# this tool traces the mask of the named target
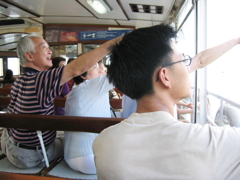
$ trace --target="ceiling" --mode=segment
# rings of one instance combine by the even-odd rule
[[[4,20],[21,19],[25,21],[24,25],[28,27],[35,26],[41,26],[49,24],[79,24],[102,25],[125,26],[133,26],[137,28],[149,26],[161,23],[170,23],[174,20],[177,13],[185,0],[110,0],[103,0],[109,5],[112,10],[106,14],[98,14],[91,8],[85,0],[0,0],[0,6],[5,7],[0,10],[0,21]],[[16,46],[17,40],[26,34],[17,33],[5,34],[0,35],[0,51],[14,51]],[[151,9],[159,8],[163,8],[157,12],[152,10],[144,12],[141,12],[142,5],[146,5]],[[133,8],[131,8],[131,4],[136,7],[137,7],[140,12],[133,12]],[[0,25],[1,30],[10,26],[8,25]]]

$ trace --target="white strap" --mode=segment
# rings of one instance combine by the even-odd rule
[[[42,132],[41,131],[37,131],[37,134],[39,138],[41,146],[45,161],[47,167],[49,167],[49,163],[45,148],[43,141],[42,134]]]

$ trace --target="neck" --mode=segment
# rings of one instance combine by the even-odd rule
[[[141,98],[137,100],[137,113],[143,113],[159,111],[164,111],[169,113],[174,116],[174,108],[175,102],[174,102],[168,98],[167,97],[167,96],[158,97],[154,95],[149,95],[151,96],[146,96]]]
[[[26,67],[31,68],[38,70],[38,71],[42,71],[49,70],[45,68],[41,68],[37,66],[36,66],[33,64],[28,63],[22,66],[28,68]]]

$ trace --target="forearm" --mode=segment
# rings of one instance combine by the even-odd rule
[[[192,103],[187,104],[183,102],[180,101],[175,104],[183,106],[190,108],[192,108],[193,103],[192,105]]]
[[[207,49],[203,51],[198,54],[193,58],[192,63],[190,66],[190,72],[192,72],[196,70],[204,67],[208,65],[213,62],[236,45],[240,43],[240,38],[236,38],[228,41],[220,45]]]
[[[187,106],[187,104],[183,102],[180,101],[176,103],[178,105]]]
[[[193,109],[178,109],[177,112],[177,114],[189,114],[193,113]]]
[[[74,76],[80,75],[85,72],[93,66],[100,60],[108,53],[108,47],[104,42],[104,44],[95,49],[84,54],[78,57],[68,65],[70,68],[73,75]]]
[[[74,60],[64,68],[63,75],[62,74],[61,84],[65,83],[66,82],[72,78],[76,76],[80,75],[85,72],[89,69],[95,64],[103,58],[109,51],[109,47],[114,44],[118,42],[120,39],[120,37],[109,41],[101,45],[97,48],[84,54],[80,56]]]

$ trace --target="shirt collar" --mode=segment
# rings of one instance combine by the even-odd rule
[[[35,73],[40,72],[38,70],[28,67],[22,67],[22,72],[25,73],[32,73],[30,74]]]
[[[132,114],[126,119],[124,121],[135,124],[148,124],[155,123],[165,120],[175,120],[173,116],[167,112],[163,111],[155,111],[157,112],[141,113],[134,113]]]

